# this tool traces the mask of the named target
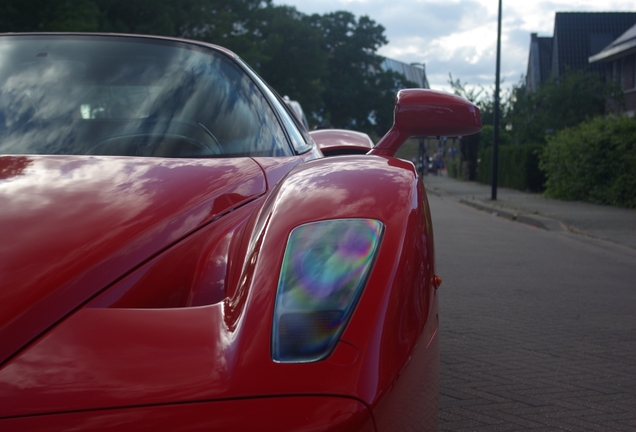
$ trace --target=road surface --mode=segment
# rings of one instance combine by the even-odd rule
[[[462,204],[451,198],[429,195],[435,233],[437,272],[444,280],[440,288],[441,360],[439,430],[444,431],[496,431],[545,430],[636,431],[636,250],[623,246],[563,231],[553,232],[497,217]]]

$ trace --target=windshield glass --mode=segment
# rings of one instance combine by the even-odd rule
[[[291,148],[272,109],[250,77],[224,54],[211,50],[168,41],[110,36],[8,36],[0,38],[0,154],[79,154],[178,157],[282,156],[291,154]]]

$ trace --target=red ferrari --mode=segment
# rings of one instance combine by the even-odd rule
[[[479,110],[456,96],[419,88],[397,93],[394,127],[375,146],[357,133],[334,131],[309,134],[285,104],[243,61],[227,49],[199,42],[146,36],[78,34],[8,34],[0,36],[0,431],[80,430],[383,431],[436,429],[438,376],[438,315],[432,226],[425,192],[412,163],[393,157],[403,142],[411,136],[460,135],[479,131]]]

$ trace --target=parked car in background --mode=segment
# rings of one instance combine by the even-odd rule
[[[227,49],[200,42],[149,36],[81,34],[8,34],[0,36],[0,425],[1,431],[81,430],[392,431],[412,426],[436,428],[438,380],[438,309],[432,226],[425,191],[412,163],[392,157],[408,136],[472,134],[480,129],[479,110],[462,98],[428,90],[404,90],[396,98],[394,128],[375,146],[327,158],[320,151],[348,133],[316,143],[286,105],[241,59]]]

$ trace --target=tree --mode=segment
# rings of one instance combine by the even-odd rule
[[[250,39],[246,36],[249,32],[250,21],[254,19],[254,12],[269,5],[272,0],[109,0],[93,0],[99,11],[99,31],[150,34],[189,38],[213,42],[226,46],[231,42],[236,43],[240,39]]]
[[[455,80],[453,78],[452,73],[449,73],[449,78],[448,82],[453,90],[454,94],[468,100],[473,103],[479,108],[482,120],[482,124],[493,124],[494,103],[493,98],[494,91],[489,91],[482,86],[470,87],[468,83],[462,83],[459,78]]]
[[[91,0],[68,0],[62,1],[40,0],[3,0],[0,4],[0,32],[23,32],[46,31],[96,31],[98,27],[98,9]]]
[[[269,84],[282,95],[287,95],[293,100],[299,101],[312,122],[316,124],[318,115],[324,107],[321,97],[324,87],[323,79],[327,69],[327,54],[322,45],[322,35],[319,29],[310,24],[309,17],[298,12],[295,8],[284,6],[264,8],[258,11],[254,33],[259,36],[254,42],[260,54],[259,60],[251,63]]]
[[[313,26],[321,30],[323,37],[323,46],[328,56],[327,69],[322,96],[324,104],[322,117],[336,127],[361,130],[383,134],[390,126],[386,121],[387,115],[385,109],[392,112],[393,100],[398,88],[415,86],[406,79],[391,72],[383,72],[381,66],[382,58],[376,54],[377,49],[387,43],[384,33],[384,28],[365,15],[357,19],[350,12],[341,11],[322,15],[314,15],[309,19]],[[385,103],[389,94],[390,103]],[[383,130],[375,130],[379,125]]]
[[[513,88],[510,100],[511,108],[505,121],[510,125],[514,141],[518,143],[545,143],[547,136],[553,135],[563,129],[573,127],[588,119],[608,113],[607,99],[613,99],[621,104],[622,90],[614,83],[603,83],[598,74],[579,70],[568,70],[564,75],[558,78],[553,78],[542,84],[536,92],[529,91],[522,82]]]
[[[473,135],[465,136],[460,138],[460,145],[461,167],[462,177],[468,180],[476,180],[477,176],[478,158],[480,147],[485,148],[492,145],[494,126],[494,104],[492,96],[485,88],[481,86],[469,88],[467,83],[462,83],[460,79],[454,80],[452,74],[449,73],[449,82],[455,94],[468,100],[477,105],[480,111],[483,127],[481,132]],[[500,128],[500,137],[506,134]]]

